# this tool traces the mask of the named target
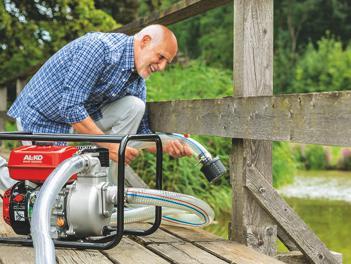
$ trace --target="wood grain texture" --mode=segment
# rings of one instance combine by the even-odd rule
[[[190,243],[186,242],[182,242],[180,243],[172,243],[150,244],[146,246],[149,249],[171,262],[175,264],[203,264],[214,263],[223,264],[227,263],[219,258],[199,248]]]
[[[351,91],[339,92],[296,94],[274,96],[240,97],[217,99],[172,101],[152,103],[148,104],[153,131],[188,133],[203,135],[212,135],[224,137],[279,141],[287,141],[310,144],[351,146],[351,95]]]
[[[0,111],[6,111],[7,109],[7,89],[4,85],[4,87],[0,87]]]
[[[301,252],[297,251],[290,251],[292,252],[280,253],[275,256],[275,258],[287,264],[308,264],[309,262],[307,259]],[[332,252],[331,250],[331,252],[334,256],[337,259],[338,263],[342,263],[342,254],[336,252]]]
[[[123,238],[121,242],[115,248],[108,250],[102,252],[114,263],[127,264],[134,264],[138,263],[143,264],[151,264],[149,263],[158,264],[165,264],[169,262],[154,253],[128,238]]]
[[[246,97],[253,96],[269,96],[273,94],[273,0],[238,0],[234,2],[234,70],[234,95]],[[272,143],[269,141],[262,141],[247,139],[238,139],[234,139],[230,161],[230,173],[233,190],[232,222],[231,239],[247,245],[267,255],[273,256],[276,252],[276,244],[277,230],[275,224],[243,187],[250,173],[247,169],[248,166],[255,166],[267,179],[267,181],[272,182]]]
[[[191,243],[195,242],[199,242],[212,241],[210,242],[219,241],[223,241],[224,239],[214,234],[204,230],[200,228],[187,228],[172,226],[168,226],[164,225],[163,227],[162,225],[162,230],[186,241]]]
[[[35,262],[35,257],[34,250],[35,249],[26,247],[14,246],[1,245],[0,248],[0,263],[5,264],[15,264],[13,263],[20,264],[34,264]]]
[[[196,242],[195,245],[199,246],[205,250],[217,256],[230,263],[247,264],[283,264],[280,261],[268,256],[262,254],[251,248],[245,246],[241,244],[234,241],[218,241],[214,242]]]
[[[247,169],[250,171],[247,181],[247,187],[250,192],[256,199],[256,200],[276,222],[280,227],[285,230],[288,236],[312,263],[339,263],[337,259],[333,255],[306,224],[301,219],[285,201],[281,198],[277,192],[271,185],[255,167],[252,166]]]
[[[18,96],[22,90],[25,86],[27,82],[26,79],[22,79],[18,78],[16,81],[16,95]]]
[[[113,262],[109,260],[109,259],[100,252],[96,250],[86,250],[64,249],[56,249],[56,259],[58,264],[72,264],[77,263],[94,264],[98,263],[105,264],[112,264]]]

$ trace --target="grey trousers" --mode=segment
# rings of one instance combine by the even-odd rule
[[[136,134],[138,128],[141,120],[144,114],[145,108],[145,103],[140,99],[136,97],[132,96],[126,96],[109,104],[102,108],[102,119],[96,121],[96,124],[104,133],[109,134],[121,135],[132,134]],[[6,160],[0,157],[0,190],[4,190],[12,186],[16,182],[9,177]],[[116,184],[117,172],[117,166],[115,162],[111,162],[109,173],[109,178],[110,182]],[[23,129],[19,118],[16,123],[17,125],[18,131],[23,131]],[[25,141],[21,143],[24,145],[29,145],[32,143],[29,141]]]
[[[110,104],[105,106],[102,110],[103,118],[96,122],[97,126],[104,132],[107,134],[121,135],[132,134],[136,134],[138,128],[141,120],[144,114],[145,108],[145,103],[140,99],[136,97],[132,96],[126,96]],[[117,180],[118,170],[116,162],[110,162],[110,167],[108,175],[109,182],[117,186]],[[126,170],[126,178],[129,177],[128,173],[132,173],[130,170]]]

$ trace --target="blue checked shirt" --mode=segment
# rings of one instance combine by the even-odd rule
[[[71,127],[70,124],[79,122],[90,116],[96,121],[102,118],[101,108],[107,104],[124,96],[129,95],[135,96],[146,102],[146,89],[145,82],[137,73],[134,68],[134,45],[133,37],[117,33],[89,33],[66,45],[50,58],[33,77],[25,87],[8,112],[9,117],[20,118],[24,131],[38,133],[69,133]],[[149,127],[146,113],[142,120],[137,133],[147,134],[152,132]]]

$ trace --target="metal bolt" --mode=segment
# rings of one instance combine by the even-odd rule
[[[262,246],[264,243],[265,242],[261,239],[259,239],[257,243],[258,246]]]
[[[266,188],[260,187],[258,191],[263,194],[263,192],[264,194],[266,190],[264,189]]]
[[[272,236],[274,232],[274,231],[273,227],[269,227],[266,229],[266,233],[268,236]]]
[[[320,253],[317,255],[320,260],[323,260],[324,258],[324,256]]]

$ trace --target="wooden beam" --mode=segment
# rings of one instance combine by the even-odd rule
[[[26,79],[22,79],[18,78],[16,81],[16,95],[18,96],[22,90],[25,86],[27,82]]]
[[[277,192],[265,178],[259,170],[253,166],[248,166],[248,172],[247,183],[246,187],[257,201],[275,221],[281,228],[285,230],[290,239],[294,242],[301,252],[313,263],[340,263],[325,245],[303,221],[293,210],[280,196]]]
[[[7,87],[3,86],[5,87],[0,87],[0,111],[6,111],[7,109]]]
[[[234,67],[233,72],[234,76],[234,95],[246,97],[253,96],[268,96],[273,94],[273,0],[235,0],[234,5]],[[267,181],[272,183],[272,143],[269,141],[258,141],[258,140],[233,138],[232,151],[230,158],[230,172],[233,194],[232,219],[231,232],[232,236],[230,239],[243,243],[267,255],[272,256],[276,255],[277,227],[270,217],[266,214],[244,188],[248,177],[251,177],[247,166],[254,166],[265,175]]]
[[[292,252],[280,253],[275,256],[275,258],[287,264],[304,264],[308,263],[308,260],[301,252],[297,251],[290,251]],[[334,256],[337,259],[338,263],[342,263],[342,254],[335,252],[331,251],[331,252]]]
[[[134,21],[119,28],[113,30],[110,32],[118,32],[128,34],[133,34],[148,25],[157,23],[159,24],[168,25],[176,23],[186,19],[203,13],[209,10],[232,2],[232,0],[182,0],[173,5],[169,8],[164,11],[154,11],[151,15],[146,17],[140,18]],[[38,64],[29,68],[17,75],[11,77],[0,83],[1,84],[9,83],[19,79],[27,78],[32,75],[42,66],[44,62]]]
[[[6,111],[7,109],[7,87],[3,86],[5,87],[0,87],[0,113],[2,113]],[[5,127],[5,118],[2,116],[0,116],[0,131],[4,131]]]
[[[156,131],[187,133],[202,135],[212,135],[224,137],[245,138],[279,141],[290,141],[299,143],[328,145],[351,146],[351,91],[346,92],[337,92],[283,95],[279,96],[251,97],[242,97],[218,99],[174,101],[153,103],[149,105],[152,128]]]

